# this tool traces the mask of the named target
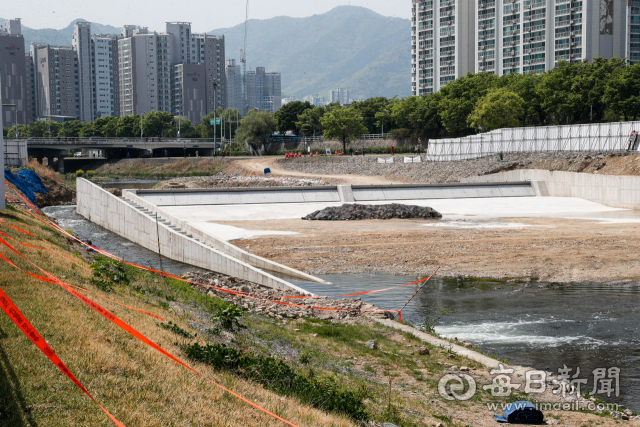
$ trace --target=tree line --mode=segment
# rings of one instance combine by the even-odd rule
[[[640,64],[631,65],[619,58],[607,59],[597,58],[591,62],[586,61],[574,63],[561,62],[558,67],[541,74],[511,74],[499,77],[489,73],[469,74],[449,84],[436,93],[418,97],[395,98],[375,97],[345,107],[335,103],[317,108],[308,102],[296,101],[285,105],[275,114],[253,111],[240,121],[237,110],[219,110],[216,114],[227,125],[215,127],[216,137],[226,136],[258,146],[267,143],[268,136],[276,132],[307,136],[323,136],[327,139],[340,139],[344,146],[364,133],[377,134],[390,132],[395,139],[435,138],[462,136],[507,127],[538,126],[637,120],[640,116]],[[50,123],[52,136],[69,137],[76,136],[133,137],[140,136],[141,119],[138,115],[118,118],[106,117],[87,124],[75,121],[62,124]],[[168,112],[150,112],[142,118],[143,135],[149,137],[176,136],[179,120]],[[185,119],[181,119],[181,137],[213,138],[214,126],[210,126],[211,112],[198,126]],[[35,122],[25,126],[19,125],[20,136],[47,136],[48,122]],[[15,134],[15,127],[4,131],[10,135]]]
[[[85,123],[77,120],[60,123],[53,121],[34,121],[26,125],[17,125],[18,137],[59,137],[63,138],[86,137],[176,137],[179,130],[182,138],[214,138],[214,133],[218,139],[222,137],[233,138],[238,129],[241,119],[240,115],[236,109],[220,109],[215,113],[211,113],[204,117],[200,124],[195,125],[187,118],[175,116],[171,113],[152,111],[141,116],[103,117],[89,123]],[[9,128],[3,128],[3,136],[14,137],[16,133],[16,126]],[[214,116],[222,122],[216,126],[210,124]]]

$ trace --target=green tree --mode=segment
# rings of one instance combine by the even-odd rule
[[[164,137],[167,131],[171,129],[174,118],[172,114],[168,112],[152,111],[145,114],[143,120],[143,124],[144,136],[151,137]]]
[[[9,128],[5,127],[3,127],[3,137],[7,137],[8,134]]]
[[[296,125],[299,120],[299,116],[308,110],[314,109],[313,105],[308,102],[295,101],[282,106],[274,115],[274,120],[278,131],[284,134],[288,131],[293,131],[295,135],[300,135],[300,127]]]
[[[379,113],[385,110],[390,103],[390,100],[385,97],[375,97],[362,101],[353,103],[352,106],[363,118],[363,123],[369,133],[373,134],[381,132],[381,126],[379,123],[379,119],[375,116]]]
[[[343,107],[341,108],[335,108],[325,113],[321,120],[322,125],[324,129],[324,137],[328,139],[337,139],[342,141],[343,145],[343,149],[346,153],[346,147],[347,143],[354,140],[368,130],[363,124],[362,116],[354,109]]]
[[[640,115],[640,64],[633,64],[635,65],[625,67],[618,70],[607,82],[603,98],[603,103],[618,117],[623,117],[625,121],[632,120],[636,120]]]
[[[525,104],[521,97],[505,88],[500,88],[488,92],[477,104],[473,112],[469,117],[469,121],[472,127],[486,132],[497,129],[511,127],[516,127],[521,125],[521,119],[524,115],[525,111]]]
[[[116,133],[116,137],[139,137],[141,125],[140,124],[140,116],[126,116],[120,117],[117,124]]]
[[[115,117],[108,116],[99,118],[88,124],[83,131],[83,136],[110,137],[117,137],[117,130],[119,119]]]
[[[479,74],[470,74],[446,85],[440,92],[442,97],[440,108],[440,114],[444,128],[450,133],[455,135],[460,134],[465,134],[468,130],[468,124],[467,119],[474,109],[478,100],[485,96],[499,78],[494,75],[486,73]]]
[[[28,126],[20,124],[19,126],[18,124],[18,137],[22,137],[22,138],[30,136],[29,135],[28,130]],[[7,136],[11,138],[15,138],[16,134],[16,127],[14,126],[10,128],[3,128],[7,130],[7,134],[4,136]]]
[[[541,98],[537,88],[541,78],[533,73],[525,74],[512,73],[508,75],[506,88],[518,94],[525,102],[525,110],[524,125],[541,126],[547,124],[548,116],[546,109],[543,106],[543,99]]]
[[[188,119],[183,117],[175,117],[172,127],[167,133],[166,136],[171,137],[176,137],[179,130],[180,132],[180,138],[198,138],[200,135],[197,129],[193,126],[192,122]]]
[[[242,143],[247,142],[255,146],[266,144],[269,136],[276,130],[276,126],[273,115],[266,111],[250,111],[246,117],[242,119],[240,126],[236,133],[236,142]]]
[[[296,127],[300,130],[301,134],[309,136],[314,135],[318,135],[322,134],[323,130],[321,120],[327,110],[322,107],[315,107],[317,108],[309,109],[305,110],[302,114],[298,116],[298,120],[296,123]]]
[[[89,126],[78,120],[68,121],[62,124],[60,129],[57,134],[58,137],[63,137],[72,138],[81,136],[81,132],[85,126]]]
[[[28,126],[28,133],[30,137],[56,137],[61,127],[60,123],[53,121],[32,121]]]
[[[203,118],[201,123],[198,127],[198,129],[202,138],[214,138],[214,128],[217,139],[221,140],[222,136],[233,139],[238,128],[241,117],[237,109],[218,109],[215,114],[215,118],[222,120],[220,125],[211,125],[211,122],[214,118],[214,113],[212,112],[207,115]]]

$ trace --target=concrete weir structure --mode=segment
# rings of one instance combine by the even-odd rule
[[[294,290],[309,294],[281,277],[290,277],[303,281],[329,283],[321,279],[289,267],[252,254],[230,243],[219,231],[224,225],[215,224],[207,214],[211,209],[225,205],[245,210],[260,204],[266,209],[273,205],[290,206],[293,211],[300,209],[313,210],[319,205],[325,206],[346,203],[389,203],[414,200],[527,197],[533,197],[537,194],[530,182],[512,182],[461,184],[361,186],[300,187],[200,189],[123,190],[121,198],[84,179],[77,179],[77,212],[91,221],[154,252],[158,252],[158,237],[162,255],[177,261],[247,280],[270,288]],[[194,219],[197,213],[205,218]],[[190,210],[189,214],[184,214],[184,209]]]
[[[158,252],[158,245],[163,256],[194,266],[232,276],[275,289],[292,290],[312,295],[308,292],[280,278],[225,253],[198,240],[175,227],[173,227],[164,220],[160,223],[151,212],[141,209],[80,177],[77,181],[77,212],[89,220],[117,234],[154,252]],[[271,262],[272,267],[278,265]]]

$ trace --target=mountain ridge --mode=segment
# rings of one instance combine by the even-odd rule
[[[317,14],[302,18],[283,16],[266,19],[250,19],[247,55],[249,68],[265,67],[268,72],[282,72],[282,95],[301,97],[314,94],[327,96],[329,90],[343,87],[349,90],[351,97],[366,98],[376,96],[407,96],[411,95],[410,66],[410,20],[384,16],[363,7],[353,6],[339,6],[323,14]],[[22,26],[27,51],[31,42],[67,46],[71,45],[74,23],[83,19],[77,19],[64,29],[34,29]],[[206,34],[225,35],[226,58],[238,60],[244,37],[244,22],[231,27],[214,29]],[[92,22],[92,34],[120,34],[120,28]]]

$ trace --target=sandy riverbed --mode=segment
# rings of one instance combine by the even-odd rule
[[[299,234],[283,236],[268,236],[232,241],[240,247],[250,246],[253,253],[313,274],[352,273],[367,271],[379,271],[403,274],[426,273],[441,265],[440,274],[446,276],[468,275],[476,277],[507,278],[538,278],[545,281],[563,282],[580,281],[608,282],[640,278],[640,264],[636,259],[640,244],[640,223],[633,220],[611,220],[607,222],[592,220],[565,218],[510,218],[485,221],[443,221],[405,220],[336,222],[306,221],[296,219],[255,221],[235,221],[221,224],[239,226],[245,229],[294,231]]]

